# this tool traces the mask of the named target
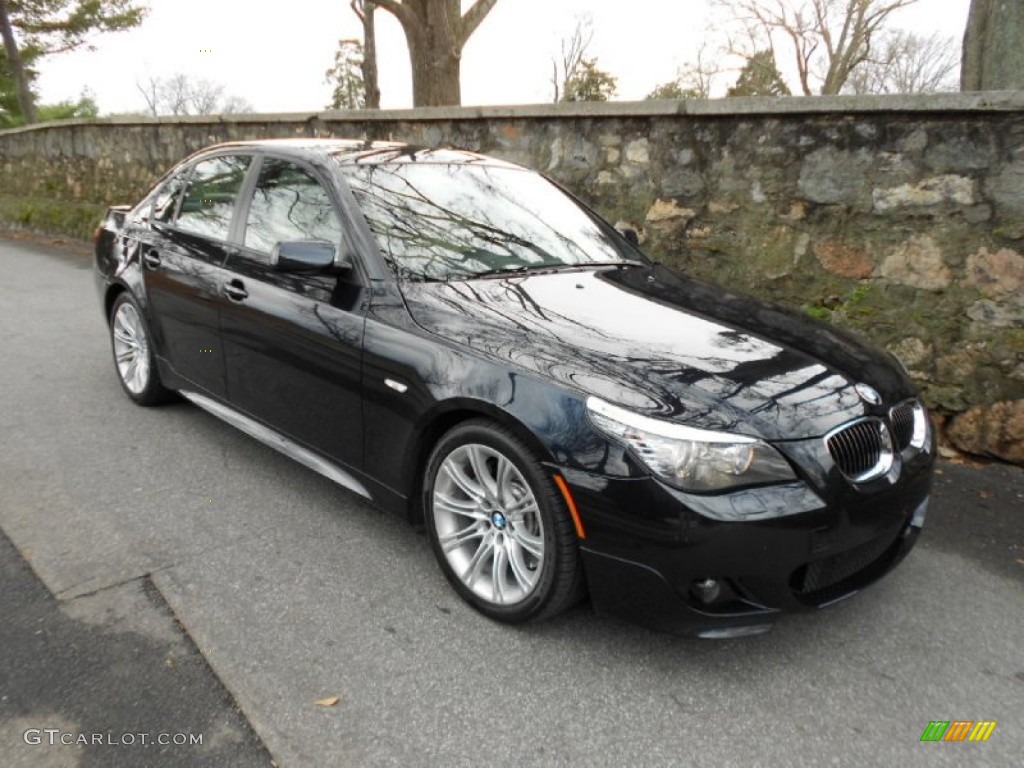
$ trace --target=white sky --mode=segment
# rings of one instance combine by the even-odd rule
[[[152,12],[137,30],[96,37],[96,49],[52,57],[40,66],[39,87],[43,102],[77,99],[85,87],[93,92],[103,114],[144,110],[145,104],[134,83],[151,75],[164,77],[181,72],[224,84],[226,93],[244,98],[259,112],[319,111],[329,102],[330,87],[323,80],[340,38],[361,37],[361,28],[346,0],[294,0],[262,6],[252,0],[147,0]],[[599,66],[618,78],[617,100],[641,99],[657,84],[673,79],[678,67],[694,58],[709,23],[708,0],[500,0],[466,46],[462,56],[463,105],[550,102],[551,56],[558,53],[560,40],[570,35],[579,14],[591,13],[595,35],[589,54],[597,56]],[[407,50],[401,28],[389,13],[377,11],[380,80],[383,108],[411,107],[411,85]],[[918,0],[916,5],[901,11],[894,24],[921,34],[940,32],[961,41],[971,0]],[[736,78],[723,74],[720,89]],[[785,65],[785,55],[780,52],[780,67]]]

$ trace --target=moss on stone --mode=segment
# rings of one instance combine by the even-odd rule
[[[106,209],[103,204],[72,202],[60,199],[35,197],[29,198],[0,195],[0,223],[8,227],[50,234],[59,234],[81,240],[89,239],[99,224]]]

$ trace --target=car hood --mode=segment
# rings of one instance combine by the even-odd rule
[[[602,268],[470,281],[406,283],[401,288],[413,320],[428,332],[473,349],[519,371],[540,375],[573,389],[651,416],[702,428],[728,431],[775,440],[813,438],[870,410],[853,386],[860,381],[872,385],[883,397],[883,408],[911,395],[912,387],[891,356],[871,349],[845,333],[801,314],[734,293],[714,284],[687,278],[661,266]]]

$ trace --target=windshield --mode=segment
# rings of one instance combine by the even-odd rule
[[[400,276],[437,280],[465,279],[484,274],[634,261],[643,258],[627,241],[539,174],[520,168],[460,163],[404,163],[341,164],[341,169],[372,230],[387,261]]]

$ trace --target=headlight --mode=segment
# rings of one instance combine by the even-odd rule
[[[701,430],[640,415],[590,396],[586,403],[590,420],[601,431],[630,448],[634,455],[657,477],[680,489],[693,492],[707,492],[739,487],[789,481],[795,478],[792,468],[776,449],[764,442],[747,436]]]

